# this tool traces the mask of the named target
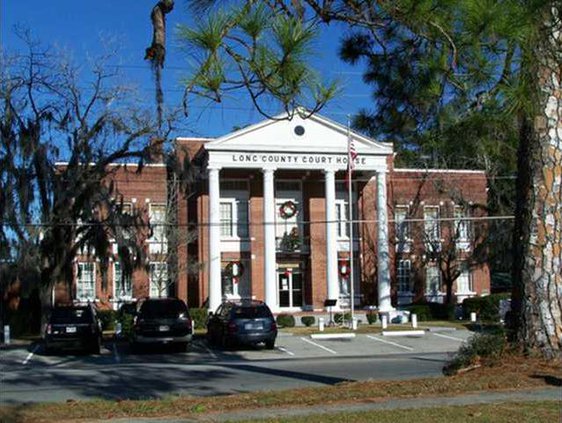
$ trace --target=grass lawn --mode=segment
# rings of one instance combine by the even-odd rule
[[[520,423],[535,422],[539,423],[558,422],[561,417],[560,403],[556,401],[539,401],[535,402],[526,402],[439,407],[418,409],[394,410],[382,410],[363,412],[337,413],[313,415],[291,418],[280,418],[260,420],[251,420],[252,423],[258,422],[269,423],[283,422],[298,423],[323,423],[328,421],[332,423],[345,423],[380,422],[407,423],[414,422],[419,423],[482,422],[509,423],[516,422]]]
[[[212,397],[171,397],[163,399],[131,400],[111,401],[107,400],[87,401],[71,401],[64,403],[25,405],[18,407],[0,407],[0,422],[58,422],[94,419],[155,417],[200,418],[216,412],[226,413],[230,411],[277,407],[299,407],[329,404],[359,403],[392,398],[405,398],[453,395],[490,390],[507,390],[552,387],[553,385],[562,386],[562,364],[559,360],[553,361],[546,361],[535,358],[523,358],[519,356],[508,356],[494,366],[484,366],[468,372],[449,377],[440,377],[401,381],[375,381],[349,382],[317,388],[305,388],[282,391],[272,391]],[[528,405],[539,417],[535,420],[521,420],[523,409],[514,412],[518,419],[492,421],[551,421],[542,418],[543,414],[549,418],[554,414],[550,407],[535,404]],[[464,418],[465,414],[458,414],[460,418],[445,419],[441,421],[464,421],[473,419]],[[405,416],[403,420],[395,419],[393,411],[393,418],[387,421],[413,421]],[[430,422],[429,417],[423,420],[416,418],[416,423]],[[510,406],[505,409],[505,416],[510,416]],[[427,411],[417,410],[422,416]],[[466,413],[459,409],[456,413]],[[477,419],[473,421],[491,421]]]

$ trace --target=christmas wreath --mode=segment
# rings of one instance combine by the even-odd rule
[[[244,268],[243,264],[239,261],[231,261],[226,265],[225,270],[226,273],[229,277],[234,278],[238,278],[242,276],[244,272]]]
[[[294,202],[289,200],[285,202],[280,206],[279,210],[280,216],[284,219],[288,219],[296,215],[297,211],[297,207],[295,203]]]

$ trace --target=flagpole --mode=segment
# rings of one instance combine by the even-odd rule
[[[351,148],[350,118],[348,114],[347,130],[348,140],[348,170],[347,174],[348,196],[348,213],[349,235],[349,265],[350,273],[349,271],[350,294],[350,319],[351,317],[350,327],[353,328],[354,316],[354,265],[353,242],[353,223],[352,186],[352,174],[354,166]]]

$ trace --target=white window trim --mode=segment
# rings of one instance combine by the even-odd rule
[[[397,262],[396,273],[397,291],[398,295],[413,295],[412,292],[412,271],[411,264],[412,264],[410,259],[398,259]],[[409,270],[408,279],[408,283],[409,289],[405,291],[401,290],[400,275],[399,271],[401,262],[406,263],[407,261],[408,265],[408,272]]]
[[[78,301],[85,302],[89,301],[94,302],[97,294],[96,289],[96,263],[91,261],[81,261],[76,263],[76,298]],[[88,264],[92,264],[93,286],[93,297],[80,296],[81,293],[79,287],[81,285],[80,280],[80,274],[81,276],[80,267],[81,265],[85,265]]]
[[[227,178],[220,181],[221,186],[219,189],[220,193],[219,198],[219,205],[227,203],[231,204],[232,214],[232,228],[233,226],[232,236],[228,236],[221,233],[220,236],[221,241],[244,241],[250,239],[250,232],[249,228],[250,222],[250,212],[249,189],[248,179],[235,179]],[[239,236],[238,211],[238,205],[246,203],[246,208],[248,231],[248,235],[243,237]],[[230,189],[221,185],[225,185],[229,182],[235,182],[242,183],[246,187],[243,189]]]

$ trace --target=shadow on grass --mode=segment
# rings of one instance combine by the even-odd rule
[[[554,386],[561,387],[562,385],[562,378],[556,377],[556,376],[540,374],[535,375],[531,376],[534,379],[543,379],[546,384]]]

